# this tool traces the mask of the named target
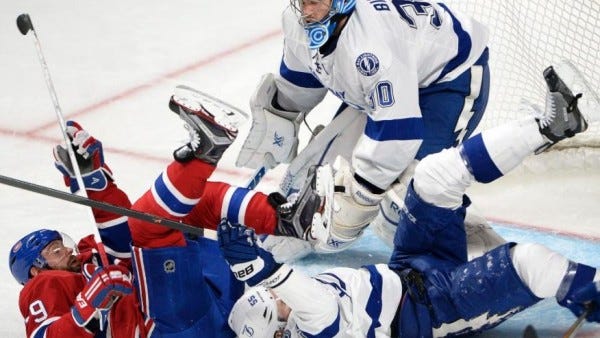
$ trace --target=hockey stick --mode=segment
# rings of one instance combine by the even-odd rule
[[[574,338],[579,330],[583,324],[585,319],[590,312],[592,308],[588,306],[585,310],[568,329],[562,336],[564,338]],[[538,338],[537,332],[532,325],[528,325],[525,330],[523,334],[523,338]]]
[[[43,186],[9,177],[0,174],[0,183],[17,188],[52,197],[78,204],[99,209],[116,214],[133,218],[167,227],[196,235],[203,236],[206,230],[208,230],[154,215],[126,208],[95,200]]]
[[[40,42],[31,20],[28,14],[25,13],[18,16],[16,22],[18,28],[22,35],[27,35],[29,31],[33,31],[33,39],[44,76],[45,81],[53,103],[54,108],[63,136],[66,147],[71,163],[77,164],[76,156],[66,130],[66,124],[62,112],[44,55],[42,51]],[[94,226],[94,235],[100,257],[103,265],[108,266],[108,260],[103,243],[101,241],[98,229]],[[73,165],[73,171],[75,175],[78,186],[80,187],[79,192],[82,196],[87,198],[87,195],[80,170],[78,165]],[[96,223],[93,214],[91,210],[89,210],[90,217],[94,225]]]
[[[587,306],[585,310],[569,328],[565,333],[564,332],[563,338],[574,338],[579,330],[583,324],[585,319],[590,312],[591,310],[591,306]]]

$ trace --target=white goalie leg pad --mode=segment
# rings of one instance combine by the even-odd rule
[[[314,248],[319,252],[336,252],[344,250],[354,243],[362,234],[364,230],[377,214],[378,205],[383,195],[376,195],[362,189],[359,195],[364,196],[365,200],[374,201],[371,205],[360,204],[356,200],[355,194],[359,184],[353,178],[349,165],[342,157],[338,157],[334,165],[336,172],[333,177],[330,165],[320,167],[321,172],[317,171],[317,180],[316,189],[318,194],[325,197],[324,212],[315,214],[311,231],[311,235],[316,241]],[[344,187],[343,191],[335,191],[335,187]]]
[[[414,174],[414,171],[419,161],[415,159],[403,172],[396,183],[392,184],[391,188],[386,193],[382,201],[379,205],[379,210],[377,215],[370,225],[375,234],[389,247],[393,248],[393,242],[396,229],[399,221],[401,209],[404,207],[404,200],[407,188]]]
[[[352,151],[366,124],[366,115],[352,108],[348,107],[335,118],[319,133],[315,136],[290,164],[280,185],[280,193],[285,196],[289,196],[291,193],[300,191],[305,181],[309,168],[314,165],[332,164],[337,156],[340,155],[347,159],[351,158]]]
[[[278,91],[272,74],[266,74],[261,80],[250,101],[252,116],[252,125],[236,161],[237,166],[253,168],[257,168],[264,165],[265,158],[270,160],[268,164],[272,167],[280,163],[287,163],[296,156],[298,141],[298,133],[299,125],[303,118],[304,113],[285,111],[273,108],[272,101]]]
[[[481,256],[485,253],[507,242],[506,240],[497,233],[495,231],[484,217],[480,214],[478,209],[474,205],[470,205],[466,210],[464,225],[467,238],[467,253],[469,261],[473,259]]]
[[[474,178],[465,165],[461,156],[457,148],[445,149],[438,153],[427,156],[418,164],[415,170],[413,186],[416,192],[423,200],[431,204],[444,208],[455,209],[462,205],[462,197],[465,191],[470,185],[473,182]]]

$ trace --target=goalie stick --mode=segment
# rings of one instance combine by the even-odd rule
[[[30,30],[33,34],[33,40],[36,48],[39,61],[41,65],[47,87],[53,103],[54,108],[63,137],[65,144],[71,163],[77,163],[76,157],[66,130],[66,124],[57,96],[44,55],[42,51],[40,42],[29,15],[25,13],[18,16],[16,22],[18,28],[22,35],[27,35]],[[99,255],[104,266],[108,266],[108,260],[103,243],[101,241],[98,230],[94,225],[94,239],[97,245]],[[82,196],[87,198],[87,194],[83,180],[79,167],[76,165],[72,165],[77,183],[80,188],[78,192]],[[95,225],[95,222],[92,211],[89,209],[89,216]]]

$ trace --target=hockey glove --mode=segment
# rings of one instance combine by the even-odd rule
[[[106,188],[109,180],[112,181],[112,172],[109,167],[105,164],[103,152],[102,143],[93,137],[76,122],[72,121],[67,121],[66,126],[66,130],[74,151],[86,190],[102,191]],[[65,183],[73,193],[79,190],[78,183],[66,148],[58,144],[54,150],[55,164],[56,168],[63,174]]]
[[[225,218],[218,226],[218,239],[220,247],[234,275],[238,280],[246,282],[248,285],[253,286],[257,285],[279,268],[280,264],[276,263],[271,253],[263,249],[257,245],[257,240],[253,229],[237,224],[231,224]]]
[[[250,100],[250,104],[252,115],[252,125],[236,160],[236,165],[242,167],[257,168],[267,163],[268,166],[273,167],[280,163],[288,163],[297,155],[298,137],[298,129],[303,117],[303,113],[282,110],[274,107],[276,100],[277,89],[273,74],[265,74]]]
[[[104,268],[100,268],[92,264],[85,264],[82,269],[83,276],[89,277],[88,282],[81,292],[77,295],[75,303],[71,309],[72,316],[76,324],[81,327],[84,327],[93,332],[97,330],[93,328],[102,328],[105,320],[105,312],[111,308],[119,297],[125,295],[132,293],[133,289],[129,270],[121,266],[115,265],[111,265]],[[99,326],[93,319],[100,321]]]
[[[600,280],[595,282],[591,282],[584,286],[579,290],[578,290],[571,296],[571,300],[567,303],[567,307],[578,317],[587,310],[588,312],[586,319],[591,322],[600,322]]]

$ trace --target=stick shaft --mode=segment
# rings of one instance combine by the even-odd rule
[[[80,188],[78,193],[83,197],[87,198],[85,187],[80,169],[77,164],[76,156],[66,130],[66,124],[50,74],[41,46],[37,33],[31,24],[31,30],[33,33],[33,39],[44,76],[47,88],[52,100],[55,112],[63,137],[65,144],[73,169],[77,183]],[[99,232],[95,225],[95,219],[91,210],[90,209],[89,216],[93,226],[93,231],[99,254],[103,265],[108,265],[108,259],[103,244],[99,235]]]
[[[568,330],[564,333],[563,338],[574,338],[582,325],[583,325],[585,319],[589,313],[589,308],[588,308],[580,315],[574,323],[570,326]]]
[[[211,230],[195,227],[191,225],[160,217],[158,216],[122,207],[99,201],[97,201],[84,197],[28,182],[5,176],[0,174],[0,183],[17,188],[56,198],[78,204],[99,209],[121,215],[142,220],[148,222],[157,224],[184,232],[202,236],[205,231]]]

